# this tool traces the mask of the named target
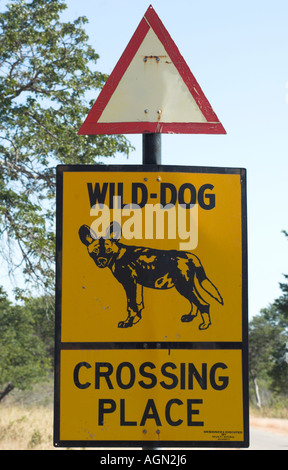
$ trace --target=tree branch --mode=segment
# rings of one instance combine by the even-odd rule
[[[5,390],[1,391],[0,392],[0,401],[4,399],[4,397],[10,393],[14,388],[14,385],[10,383],[3,389]]]

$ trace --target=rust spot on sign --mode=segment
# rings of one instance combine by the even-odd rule
[[[150,56],[145,55],[147,56],[144,56],[143,61],[146,62],[147,62],[148,59],[151,59],[156,61],[156,63],[159,63],[161,58],[167,58],[165,59],[169,58],[165,55],[161,56],[150,55]],[[166,63],[170,63],[172,62],[168,62],[166,59]]]

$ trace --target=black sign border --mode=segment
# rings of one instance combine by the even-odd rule
[[[176,449],[197,447],[202,448],[249,448],[249,390],[248,367],[248,257],[247,234],[247,204],[246,169],[242,168],[154,165],[80,165],[57,165],[56,170],[56,286],[55,315],[55,354],[54,377],[54,447],[87,447],[104,448],[115,447],[128,448],[134,447],[146,449],[172,448]],[[220,174],[240,174],[241,190],[242,245],[242,342],[196,342],[179,342],[161,343],[157,342],[113,343],[61,343],[62,261],[62,248],[63,196],[63,175],[66,172],[160,172]],[[93,349],[97,350],[110,349],[162,349],[235,349],[242,350],[243,415],[243,421],[244,437],[242,441],[139,441],[107,440],[103,441],[71,440],[60,440],[60,356],[61,350],[70,349]]]

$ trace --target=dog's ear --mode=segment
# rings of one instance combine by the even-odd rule
[[[109,227],[107,228],[106,233],[104,238],[108,239],[117,240],[121,239],[122,234],[122,230],[120,225],[118,222],[114,221],[112,222],[111,222]]]
[[[98,238],[96,234],[91,230],[89,226],[85,225],[82,225],[80,228],[78,233],[79,233],[80,240],[81,240],[83,244],[87,246],[93,242],[93,240],[97,239]]]

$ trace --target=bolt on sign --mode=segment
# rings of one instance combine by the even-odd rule
[[[164,447],[248,447],[247,333],[246,171],[242,169],[141,165],[109,166],[103,165],[81,166],[57,166],[57,259],[55,420],[54,441],[56,446],[127,447],[159,446]]]

